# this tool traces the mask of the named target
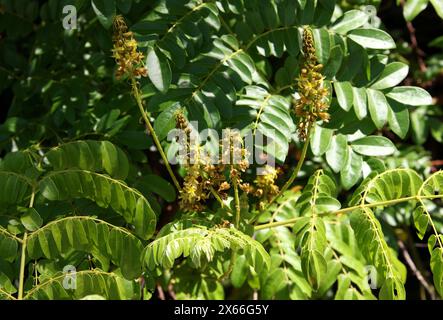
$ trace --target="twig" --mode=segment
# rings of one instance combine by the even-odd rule
[[[432,300],[435,300],[435,292],[433,288],[426,280],[420,271],[419,271],[411,257],[404,243],[400,240],[398,240],[398,244],[404,258],[410,269],[417,279],[428,293]]]
[[[216,199],[219,203],[222,209],[227,209],[228,212],[232,213],[231,209],[226,206],[220,196],[215,189],[211,186],[209,188],[211,193]]]
[[[240,223],[241,211],[240,204],[238,188],[238,184],[237,177],[234,177],[234,179],[232,179],[234,188],[235,209],[236,210],[235,221],[235,226],[238,230]]]
[[[170,283],[168,286],[168,293],[173,300],[177,300],[177,298],[172,284]]]
[[[310,136],[312,132],[312,124],[310,124],[308,130],[305,143],[304,144],[301,155],[296,167],[288,181],[285,184],[279,192],[267,205],[263,211],[266,211],[267,208],[279,198],[283,195],[283,194],[292,184],[297,177],[300,171],[305,159],[308,149],[310,138]]]
[[[228,278],[232,271],[237,258],[237,251],[233,250],[232,252],[230,261],[228,267],[227,271],[222,275],[219,279],[223,281],[224,280]]]
[[[417,39],[416,35],[416,31],[411,21],[406,21],[406,25],[410,36],[412,50],[413,48],[417,57],[417,61],[421,72],[425,72],[427,69],[426,65],[423,58],[426,54],[419,48]],[[404,0],[400,1],[402,8],[404,7]]]
[[[166,300],[165,295],[163,289],[160,284],[157,284],[158,298],[161,300]]]
[[[431,165],[434,166],[443,166],[443,160],[433,160],[432,162],[431,160]]]
[[[163,149],[152,125],[148,117],[144,108],[137,82],[134,78],[131,78],[131,82],[134,96],[136,100],[138,106],[143,119],[150,132],[156,146],[172,179],[174,184],[179,192],[181,191],[181,187],[170,165]]]
[[[318,214],[318,216],[338,216],[344,214],[349,213],[355,210],[366,208],[382,207],[410,201],[420,201],[424,199],[442,199],[443,195],[427,195],[425,196],[414,196],[406,197],[398,199],[384,201],[371,203],[362,205],[362,204],[333,211],[326,212]],[[303,218],[303,216],[298,217],[282,221],[270,223],[262,224],[255,226],[255,231],[271,228],[282,226],[291,226],[299,220]]]

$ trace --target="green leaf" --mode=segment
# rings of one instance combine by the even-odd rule
[[[1,258],[9,262],[13,262],[17,257],[17,253],[19,244],[19,242],[15,236],[13,235],[7,230],[0,226],[0,258]]]
[[[366,99],[367,101],[366,94],[366,90],[364,87],[360,88],[353,87],[353,100],[354,110],[357,117],[360,120],[366,117],[367,113],[367,108]]]
[[[19,151],[7,153],[0,163],[0,171],[8,171],[20,174],[22,174],[34,166],[32,160],[30,153],[25,151]]]
[[[363,28],[359,29],[355,29],[349,32],[348,37],[359,44],[365,48],[374,49],[393,49],[397,46],[394,41],[390,35],[384,31],[377,29],[368,29]]]
[[[231,57],[231,59],[227,60],[227,63],[231,69],[235,71],[245,83],[251,84],[252,82],[252,77],[254,69],[254,62],[246,53],[240,52],[235,55],[235,56]]]
[[[156,88],[161,92],[167,92],[171,84],[172,79],[172,75],[171,68],[167,59],[164,54],[157,49],[151,48],[149,51],[147,56],[146,67],[148,71],[148,75],[150,79]]]
[[[402,139],[405,138],[409,130],[410,119],[409,114],[407,107],[393,100],[389,100],[389,104],[390,106],[388,110],[388,121],[390,129],[398,136]]]
[[[331,47],[331,53],[330,51],[329,59],[325,65],[322,72],[326,79],[331,79],[336,75],[340,68],[343,60],[344,56],[342,48],[338,45]]]
[[[389,105],[384,95],[381,91],[370,89],[366,89],[367,94],[369,111],[372,119],[377,128],[380,129],[385,125],[388,119],[388,115]]]
[[[365,202],[370,203],[389,201],[405,197],[416,196],[423,182],[419,175],[413,169],[393,169],[381,173],[377,175],[368,177],[355,192],[350,202],[350,205],[357,205]]]
[[[432,136],[434,137],[434,139],[441,143],[443,143],[443,122],[433,117],[431,118],[429,118],[429,122]]]
[[[122,216],[128,223],[135,225],[135,233],[143,239],[149,239],[153,234],[155,230],[156,220],[156,216],[149,203],[143,195],[138,191],[129,187],[121,181],[113,179],[108,176],[83,170],[73,170],[57,171],[53,172],[47,175],[41,180],[39,184],[42,195],[49,200],[58,201],[79,198],[86,198],[96,202],[100,206],[106,208],[110,207]]]
[[[443,36],[440,36],[432,40],[429,44],[430,47],[443,48]]]
[[[345,164],[343,160],[347,158],[349,149],[348,150],[347,137],[340,134],[333,136],[331,144],[326,153],[326,159],[331,168],[337,173],[341,171]]]
[[[301,247],[301,265],[304,276],[311,286],[316,290],[320,287],[323,278],[327,271],[327,263],[324,257],[324,252],[326,248],[326,233],[324,221],[315,214],[306,220],[302,228],[293,228],[297,238],[297,242],[299,242]]]
[[[404,286],[401,281],[397,278],[387,278],[380,290],[379,298],[382,300],[405,300],[406,298],[406,294]]]
[[[128,279],[135,279],[141,275],[141,266],[140,257],[142,250],[142,244],[135,236],[122,228],[114,226],[101,220],[85,216],[72,216],[53,221],[29,235],[27,243],[27,253],[31,259],[38,259],[44,257],[48,259],[54,259],[62,257],[68,250],[73,250],[90,253],[101,263],[101,268],[107,270],[109,266],[110,261],[121,269],[123,276]]]
[[[421,240],[422,240],[427,230],[429,224],[429,220],[428,216],[424,213],[424,209],[421,205],[414,210],[413,214],[414,224],[417,230],[418,234],[417,234],[420,239]]]
[[[6,172],[0,171],[0,204],[4,206],[13,205],[17,205],[21,204],[31,195],[32,191],[32,182],[25,176],[12,172]]]
[[[306,215],[311,215],[337,210],[342,206],[339,201],[335,199],[336,191],[336,187],[335,183],[328,175],[324,174],[323,170],[317,170],[309,180],[303,191],[302,195],[297,199],[297,208],[299,208],[301,216]]]
[[[171,268],[178,257],[190,257],[192,262],[195,267],[200,267],[203,263],[212,261],[216,252],[223,252],[226,250],[233,250],[242,249],[249,264],[257,273],[264,269],[269,269],[270,265],[270,257],[261,244],[239,231],[232,228],[213,228],[209,229],[199,226],[173,232],[167,235],[161,237],[150,243],[144,250],[142,255],[144,266],[153,271],[157,265],[163,266],[165,268]]]
[[[232,285],[236,288],[241,288],[245,282],[247,278],[248,274],[248,263],[245,256],[244,255],[240,255],[236,257],[232,272],[230,276],[232,283]]]
[[[116,13],[116,4],[115,0],[91,0],[91,3],[92,7],[100,22],[106,29],[108,29],[112,26],[114,17],[115,17]]]
[[[443,294],[443,248],[440,247],[433,250],[431,256],[431,260],[430,264],[432,273],[433,273],[433,277],[434,283],[438,293],[442,296]]]
[[[171,130],[173,130],[176,126],[176,120],[175,116],[177,111],[180,110],[181,106],[179,103],[174,103],[161,112],[154,122],[154,129],[157,135],[159,140],[162,140],[166,138]]]
[[[430,130],[429,121],[427,114],[427,108],[418,108],[412,112],[410,116],[412,132],[414,141],[416,144],[421,145],[425,143],[428,136]]]
[[[320,156],[324,154],[328,149],[331,142],[331,139],[333,134],[333,130],[325,128],[320,127],[322,126],[316,125],[312,135],[310,137],[311,142],[310,146],[312,151],[315,156]]]
[[[406,77],[408,75],[409,69],[408,65],[398,62],[394,62],[387,65],[375,83],[371,85],[372,89],[380,90],[393,87],[397,85],[403,81]]]
[[[312,293],[312,289],[310,285],[303,274],[301,264],[301,260],[294,245],[295,241],[295,235],[290,232],[288,228],[282,227],[269,229],[271,235],[269,242],[272,247],[270,251],[271,257],[271,271],[261,275],[266,278],[262,281],[265,283],[261,286],[261,297],[264,299],[308,299]]]
[[[13,294],[17,292],[17,290],[13,284],[12,285],[11,279],[9,279],[7,275],[1,271],[0,272],[0,299],[3,300],[4,298],[9,299],[11,298],[11,294]]]
[[[132,0],[117,0],[117,6],[120,11],[125,14],[128,14],[131,8],[132,4]]]
[[[380,295],[380,299],[405,299],[405,290],[403,284],[404,283],[402,274],[404,270],[404,267],[393,254],[393,250],[390,249],[386,242],[379,222],[369,208],[363,208],[352,212],[351,217],[351,225],[354,230],[357,241],[363,254],[368,260],[368,262],[375,266],[378,274],[377,278],[382,281],[376,285],[381,286]]]
[[[316,50],[316,54],[318,58],[319,63],[324,64],[327,62],[330,54],[331,48],[331,44],[329,32],[324,28],[320,29],[315,29],[312,31]]]
[[[278,160],[284,162],[288,153],[289,145],[296,127],[290,113],[290,101],[282,96],[270,94],[267,90],[261,87],[253,85],[245,87],[245,94],[235,103],[239,107],[247,107],[253,109],[252,115],[254,115],[253,122],[251,125],[253,130],[257,130],[268,139],[268,146],[264,148],[266,152],[270,154]],[[257,143],[256,148],[262,147]],[[274,151],[271,147],[275,147]],[[272,143],[269,142],[272,138]]]
[[[334,83],[334,87],[335,91],[340,107],[346,111],[348,111],[352,108],[353,104],[353,88],[350,82],[339,82],[335,81]]]
[[[419,14],[424,10],[425,10],[429,2],[429,0],[409,0],[405,2],[403,10],[403,14],[405,18],[407,21],[411,21]]]
[[[41,227],[43,223],[43,221],[41,217],[37,211],[33,208],[29,208],[26,213],[23,214],[20,218],[21,221],[24,227],[29,231],[35,231]]]
[[[368,20],[368,16],[365,12],[358,10],[351,10],[346,12],[338,19],[334,23],[331,28],[334,31],[340,34],[345,34],[352,30],[360,27],[366,24]]]
[[[296,205],[300,210],[300,216],[304,216],[294,224],[293,230],[296,236],[296,242],[301,246],[301,267],[306,279],[315,290],[319,289],[324,277],[327,273],[328,266],[324,255],[327,245],[325,221],[317,214],[338,210],[342,205],[335,199],[336,191],[336,186],[332,179],[321,170],[317,170],[311,177],[298,200]]]
[[[382,136],[369,136],[356,140],[351,143],[353,150],[360,154],[370,156],[385,156],[393,154],[396,150],[395,146],[389,139]]]
[[[64,284],[67,278],[67,274],[60,274],[49,279],[39,284],[27,292],[23,299],[28,300],[77,300],[89,295],[99,295],[110,300],[125,300],[140,299],[140,285],[133,281],[129,281],[114,273],[108,273],[97,269],[96,270],[78,271],[70,275],[73,282],[75,276],[76,290],[65,288]]]
[[[311,251],[309,250],[304,250],[302,253],[302,262],[303,269],[305,276],[314,289],[318,289],[320,285],[323,280],[323,278],[327,273],[327,263],[322,253],[316,250]],[[304,252],[309,252],[309,254],[304,254]]]
[[[167,181],[161,177],[157,175],[151,174],[146,174],[138,181],[137,185],[139,189],[148,191],[153,192],[159,195],[164,199],[169,202],[173,202],[176,198],[175,187]]]
[[[108,141],[100,141],[87,140],[83,141],[76,141],[63,144],[52,149],[45,155],[53,169],[58,171],[73,168],[97,172],[103,172],[118,179],[125,179],[129,171],[129,162],[127,156],[120,148]]]
[[[386,96],[403,104],[408,105],[415,106],[432,105],[432,98],[430,94],[425,90],[421,88],[417,87],[407,86],[399,87],[394,88],[387,93]]]
[[[443,2],[440,0],[430,0],[430,1],[440,18],[443,19]]]
[[[343,159],[343,165],[340,176],[341,182],[346,191],[356,184],[360,178],[362,173],[362,168],[363,162],[362,157],[354,152],[350,146],[347,146],[348,150],[346,153],[347,157]]]

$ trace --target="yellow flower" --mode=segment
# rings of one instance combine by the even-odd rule
[[[295,103],[295,113],[299,118],[298,129],[298,133],[301,140],[305,140],[310,126],[312,126],[317,120],[319,118],[324,121],[328,122],[330,117],[327,112],[329,108],[327,98],[329,94],[329,90],[324,85],[324,78],[321,72],[323,65],[317,63],[315,46],[311,30],[309,28],[305,28],[303,34],[304,65],[301,70],[298,80],[298,93],[300,97]]]
[[[114,29],[114,41],[113,56],[118,66],[116,77],[120,78],[125,75],[132,77],[147,77],[147,70],[143,65],[144,55],[137,50],[137,41],[135,40],[132,32],[128,30],[127,26],[122,16],[116,16],[113,23]]]
[[[278,177],[281,173],[281,169],[272,167],[267,165],[264,170],[264,174],[258,176],[255,181],[256,187],[254,195],[259,198],[263,198],[259,206],[263,206],[265,201],[270,201],[273,197],[279,193],[279,188],[276,184]]]

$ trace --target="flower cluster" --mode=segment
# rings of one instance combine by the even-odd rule
[[[254,181],[256,186],[254,193],[255,196],[269,201],[276,195],[279,193],[279,188],[276,184],[276,179],[277,181],[279,175],[282,173],[280,168],[275,168],[268,165],[264,170],[264,174],[257,176],[256,180]]]
[[[246,171],[249,166],[247,150],[243,147],[243,141],[239,132],[233,131],[229,131],[220,142],[222,151],[218,161],[214,164],[210,155],[196,140],[191,139],[192,131],[182,112],[176,112],[176,126],[184,132],[186,136],[184,140],[180,144],[185,151],[182,150],[181,154],[186,154],[186,159],[182,159],[182,163],[184,163],[187,170],[182,189],[179,196],[181,209],[185,211],[202,211],[204,208],[204,203],[212,194],[223,199],[227,199],[227,193],[231,188],[231,184],[235,184],[247,193],[249,189],[249,184],[242,182],[241,174]]]
[[[229,130],[225,136],[222,141],[223,159],[229,159],[230,166],[229,167],[229,175],[231,182],[236,184],[241,189],[246,193],[250,192],[251,189],[248,183],[244,183],[240,176],[250,167],[248,159],[249,153],[244,147],[243,140],[239,131]]]
[[[295,108],[296,115],[300,118],[298,125],[298,132],[299,136],[302,140],[306,139],[309,129],[319,118],[324,121],[329,121],[330,115],[327,113],[329,106],[327,99],[329,91],[324,85],[324,78],[321,72],[323,67],[317,60],[313,37],[311,30],[309,28],[305,28],[303,34],[304,63],[301,69],[301,73],[298,79],[298,91],[300,98],[296,101]]]
[[[113,39],[114,45],[112,52],[118,66],[116,77],[120,78],[126,75],[137,78],[142,76],[147,77],[147,70],[143,64],[144,56],[142,53],[137,51],[137,43],[132,32],[127,30],[128,28],[122,16],[116,16],[113,23],[114,31],[114,35]]]
[[[215,165],[211,163],[211,159],[209,155],[197,141],[191,140],[192,131],[185,117],[181,112],[176,112],[176,122],[177,128],[181,129],[186,135],[182,148],[185,148],[186,159],[182,159],[187,170],[182,189],[179,196],[181,209],[185,211],[202,211],[204,208],[203,202],[207,200],[212,192],[216,192],[222,197],[226,196],[224,192],[231,187],[225,180],[223,172],[224,166]]]

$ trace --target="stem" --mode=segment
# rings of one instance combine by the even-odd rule
[[[164,292],[162,286],[159,284],[157,284],[158,298],[161,300],[166,300]]]
[[[435,293],[432,287],[426,280],[420,271],[417,267],[410,255],[403,241],[399,240],[397,242],[399,246],[404,258],[410,269],[420,283],[423,288],[427,291],[432,300],[435,300]]]
[[[237,178],[236,176],[233,180],[234,191],[235,203],[236,215],[235,222],[235,226],[238,230],[240,223],[240,218],[241,214],[240,205],[239,195],[238,188],[238,183]]]
[[[286,190],[290,187],[297,177],[300,171],[306,157],[307,152],[310,140],[310,136],[312,132],[312,125],[311,123],[308,129],[306,140],[302,150],[301,156],[298,162],[296,167],[288,181],[285,184],[279,192],[268,204],[265,209],[267,208],[273,203],[280,197],[281,197]]]
[[[327,212],[316,215],[321,216],[338,215],[354,211],[359,209],[366,208],[371,208],[381,206],[386,206],[393,205],[404,202],[413,201],[419,201],[425,199],[434,199],[443,198],[443,195],[432,195],[428,196],[412,196],[398,199],[379,202],[368,204],[362,204],[355,206],[346,208],[331,212]],[[290,219],[283,221],[264,224],[259,225],[255,227],[255,231],[259,230],[276,227],[283,226],[290,226],[292,225],[303,217],[295,217],[297,218]]]
[[[419,68],[421,72],[426,72],[427,68],[423,58],[425,54],[424,53],[420,48],[418,44],[416,35],[416,31],[411,21],[406,21],[406,25],[408,30],[411,42],[411,47],[414,51],[416,55]],[[403,8],[405,4],[405,0],[400,0],[400,4]]]
[[[231,253],[231,258],[229,263],[227,271],[224,273],[220,279],[221,280],[223,280],[227,278],[231,273],[233,269],[237,256],[237,251],[233,250],[232,255]]]
[[[174,289],[173,285],[170,283],[168,286],[168,293],[170,297],[174,300],[178,300],[177,299]]]
[[[241,171],[234,168],[234,146],[235,144],[232,135],[231,135],[229,139],[230,149],[230,175],[231,179],[234,189],[234,193],[235,209],[236,213],[235,218],[235,226],[238,230],[240,224],[241,210],[240,206],[240,202],[238,188],[238,184],[240,172]]]
[[[26,256],[27,238],[27,232],[25,232],[24,235],[22,242],[22,249],[20,267],[19,282],[18,299],[21,300],[23,299],[24,287],[24,276],[26,260]]]
[[[20,264],[19,282],[18,299],[21,300],[23,299],[25,274],[26,256],[27,242],[28,234],[26,231],[22,240],[22,248]],[[36,189],[35,185],[32,190],[31,198],[30,199],[29,208],[32,208],[34,204]]]
[[[236,35],[233,32],[232,28],[229,26],[227,22],[223,19],[221,15],[220,14],[219,19],[222,25],[231,35]]]
[[[229,213],[230,212],[232,211],[227,207],[226,206],[220,196],[215,189],[211,186],[209,188],[211,193],[216,199],[220,204],[222,208],[227,209],[228,209]]]
[[[136,80],[133,78],[131,78],[131,82],[133,90],[133,94],[135,98],[140,111],[144,121],[149,130],[151,135],[158,150],[172,179],[174,184],[179,192],[181,191],[181,187],[171,167],[163,149],[158,138],[144,109],[139,89]]]

